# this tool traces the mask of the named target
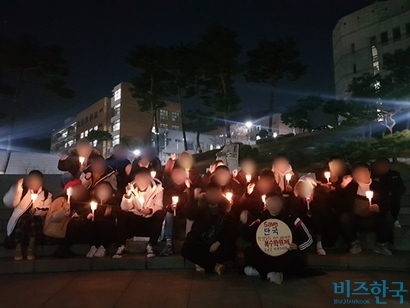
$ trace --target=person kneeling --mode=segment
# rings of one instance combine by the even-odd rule
[[[259,276],[273,283],[280,285],[283,280],[283,274],[305,275],[307,268],[307,255],[305,251],[313,242],[311,235],[302,221],[295,216],[288,214],[285,210],[283,206],[284,201],[282,196],[278,194],[272,193],[266,196],[266,210],[262,213],[258,219],[254,220],[249,217],[246,223],[249,227],[249,232],[253,233],[254,243],[244,250],[247,265],[244,270],[245,274],[249,276]],[[290,244],[287,252],[281,256],[273,257],[266,254],[259,248],[256,242],[256,231],[260,223],[268,219],[279,219],[288,225],[292,233],[293,243]]]
[[[112,258],[121,258],[126,252],[125,244],[127,239],[133,236],[149,236],[150,238],[146,249],[148,258],[155,257],[153,247],[158,243],[158,239],[161,233],[163,223],[165,215],[163,208],[163,190],[162,183],[158,180],[151,177],[149,169],[145,168],[139,168],[135,170],[134,181],[128,184],[126,191],[122,199],[121,205],[122,211],[119,211],[117,221],[117,251]]]
[[[182,248],[182,256],[196,265],[196,270],[200,272],[213,271],[220,275],[224,272],[224,267],[223,262],[234,260],[236,256],[236,226],[234,216],[229,212],[230,206],[230,202],[222,195],[221,186],[211,181],[206,188],[206,192],[199,197],[198,206],[192,207],[193,213],[189,216],[195,218],[190,232],[189,232]]]

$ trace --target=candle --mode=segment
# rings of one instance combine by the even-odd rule
[[[329,171],[325,171],[327,172],[324,172],[324,175],[327,180],[327,183],[331,183],[330,182],[331,173]]]
[[[172,205],[174,213],[174,216],[176,216],[176,211],[177,205],[179,201],[179,197],[177,196],[172,196]]]
[[[189,179],[189,170],[186,170],[186,178]]]
[[[225,196],[228,201],[231,202],[233,197],[233,193],[228,191],[229,192],[226,192]]]
[[[67,192],[68,202],[69,203],[70,203],[70,199],[72,195],[72,188],[70,187],[68,188],[66,194]]]
[[[85,157],[81,157],[83,156],[79,157],[79,161],[82,166],[85,162]]]
[[[373,191],[366,191],[366,198],[370,199],[369,200],[369,206],[373,205],[372,204],[372,199],[374,194]]]
[[[292,174],[288,173],[285,175],[285,178],[287,182],[288,186],[289,184],[289,183],[292,177]]]
[[[156,176],[156,171],[151,171],[150,174],[152,178],[155,178]]]
[[[31,199],[33,203],[37,200],[38,196],[38,194],[36,193],[32,193],[31,195]]]
[[[312,200],[310,196],[307,196],[306,198],[307,210],[310,211],[310,206],[311,200]]]
[[[262,195],[261,198],[263,203],[266,204],[266,195]]]
[[[90,205],[92,212],[93,216],[94,215],[95,211],[97,208],[98,203],[94,201],[92,201],[91,200]],[[92,221],[94,221],[94,217],[92,219]]]
[[[138,201],[141,205],[141,209],[144,208],[144,203],[145,201],[144,196],[143,198],[142,196],[138,198]]]
[[[246,182],[250,183],[249,182],[251,181],[252,177],[252,175],[250,174],[246,174]]]

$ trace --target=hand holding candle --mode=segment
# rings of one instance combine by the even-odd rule
[[[177,196],[172,196],[172,206],[174,214],[175,217],[176,215],[176,213],[177,205],[179,201],[179,197]]]
[[[69,187],[66,192],[67,196],[67,201],[70,205],[70,201],[72,194],[72,189],[73,188]]]
[[[231,202],[232,202],[233,194],[233,193],[229,191],[227,192],[226,192],[225,196],[228,201]]]
[[[97,210],[98,203],[94,201],[93,201],[89,203],[91,204],[90,205],[92,212],[93,218],[92,216],[92,221],[94,221],[94,216],[96,208]]]
[[[142,197],[138,197],[138,201],[141,205],[141,209],[145,208],[144,207],[144,203],[145,201],[144,197],[140,196]]]
[[[85,157],[81,156],[79,157],[79,161],[81,165],[82,166],[83,166],[85,162]]]
[[[324,175],[327,180],[327,183],[330,184],[330,180],[331,174],[329,171],[325,171],[327,172],[324,172]]]
[[[264,205],[264,210],[266,207],[266,195],[262,195],[261,198],[262,201]]]
[[[291,173],[287,173],[285,176],[285,178],[288,186],[290,183],[290,181],[292,177],[292,174]]]
[[[371,190],[367,191],[366,192],[366,198],[370,199],[369,200],[369,204],[370,208],[372,206],[372,202],[373,196],[374,195],[373,191],[369,191]]]

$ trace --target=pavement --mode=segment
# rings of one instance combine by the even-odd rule
[[[286,278],[281,286],[274,285],[258,277],[248,277],[232,269],[223,276],[218,276],[214,274],[200,274],[191,269],[173,269],[171,270],[114,271],[41,274],[17,274],[0,276],[0,307],[5,308],[14,307],[75,307],[79,308],[132,307],[248,307],[319,307],[323,308],[335,306],[334,300],[346,298],[346,295],[334,295],[332,283],[348,280],[355,282],[367,282],[367,286],[374,281],[386,280],[389,287],[392,282],[404,282],[404,289],[410,289],[410,276],[407,272],[391,271],[330,271],[324,276],[304,278]],[[384,307],[410,307],[410,295],[405,292],[404,303],[400,305],[399,300],[391,297],[391,293],[387,292],[387,297],[381,300],[387,303]],[[349,299],[368,300],[370,304],[356,305],[345,305],[353,307],[378,307],[374,295],[353,296]]]

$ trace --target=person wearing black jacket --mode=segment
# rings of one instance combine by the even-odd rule
[[[104,181],[110,183],[114,191],[117,191],[117,179],[115,175],[115,171],[108,165],[105,159],[101,156],[97,156],[93,158],[91,165],[86,168],[80,176],[80,179],[84,187],[91,193],[94,191],[98,184]]]
[[[226,193],[229,192],[233,194],[233,198],[230,204],[237,204],[244,192],[244,188],[236,179],[231,177],[230,171],[228,167],[224,165],[221,165],[216,168],[214,173],[211,178],[211,182],[218,184],[221,188],[222,194],[226,196]]]
[[[212,182],[206,186],[206,192],[199,197],[197,206],[190,207],[188,210],[194,212],[189,215],[195,218],[191,230],[188,234],[182,248],[181,254],[185,258],[192,262],[196,265],[196,270],[200,272],[213,271],[220,275],[224,272],[224,262],[234,260],[236,256],[236,225],[234,217],[229,213],[230,205],[228,201],[222,196],[221,187],[217,184]]]
[[[400,211],[400,202],[402,197],[406,190],[406,188],[399,172],[391,169],[391,165],[388,158],[379,158],[373,163],[372,178],[377,181],[387,189],[389,194],[391,215],[393,216],[394,226],[401,229],[401,226],[398,220],[398,216]]]
[[[241,165],[241,169],[234,178],[244,187],[245,187],[250,183],[256,183],[258,180],[258,171],[257,166],[254,160],[249,158],[242,160]],[[249,175],[250,179],[248,182],[247,176]]]
[[[247,265],[244,270],[245,274],[249,276],[260,276],[264,279],[268,279],[271,282],[280,285],[283,280],[283,274],[305,275],[307,268],[307,255],[305,251],[313,242],[311,235],[301,219],[288,213],[284,207],[284,201],[282,195],[275,193],[271,193],[266,196],[266,210],[258,216],[253,218],[249,217],[245,224],[249,227],[248,229],[253,239],[253,244],[244,250]],[[266,254],[260,249],[256,242],[256,232],[260,224],[264,221],[271,218],[280,220],[287,224],[291,231],[292,235],[293,243],[290,244],[287,252],[280,256],[273,257]]]
[[[131,163],[127,156],[128,150],[123,144],[119,144],[114,146],[113,153],[110,157],[106,159],[107,164],[114,170],[117,178],[117,183],[119,195],[125,193],[125,188],[129,181],[128,181],[131,171]]]
[[[346,175],[341,183],[341,187],[338,192],[340,197],[343,202],[345,211],[341,216],[342,231],[346,241],[350,247],[349,251],[354,255],[362,251],[357,235],[357,231],[371,231],[376,232],[376,244],[374,248],[374,252],[385,255],[392,255],[391,251],[387,247],[387,243],[393,241],[393,219],[390,214],[389,200],[389,196],[386,188],[378,182],[372,180],[370,170],[368,165],[364,163],[356,164],[352,169],[352,177]],[[373,191],[373,196],[370,201],[365,194],[369,191]]]
[[[190,191],[188,179],[186,179],[185,169],[178,165],[174,165],[170,178],[165,178],[164,183],[164,187],[163,202],[166,213],[165,218],[164,236],[166,243],[159,256],[170,256],[173,252],[173,248],[172,244],[174,229],[174,224],[175,214],[178,218],[185,219],[186,217],[186,211],[189,203],[193,201],[193,190]],[[172,199],[177,197],[177,201]]]

